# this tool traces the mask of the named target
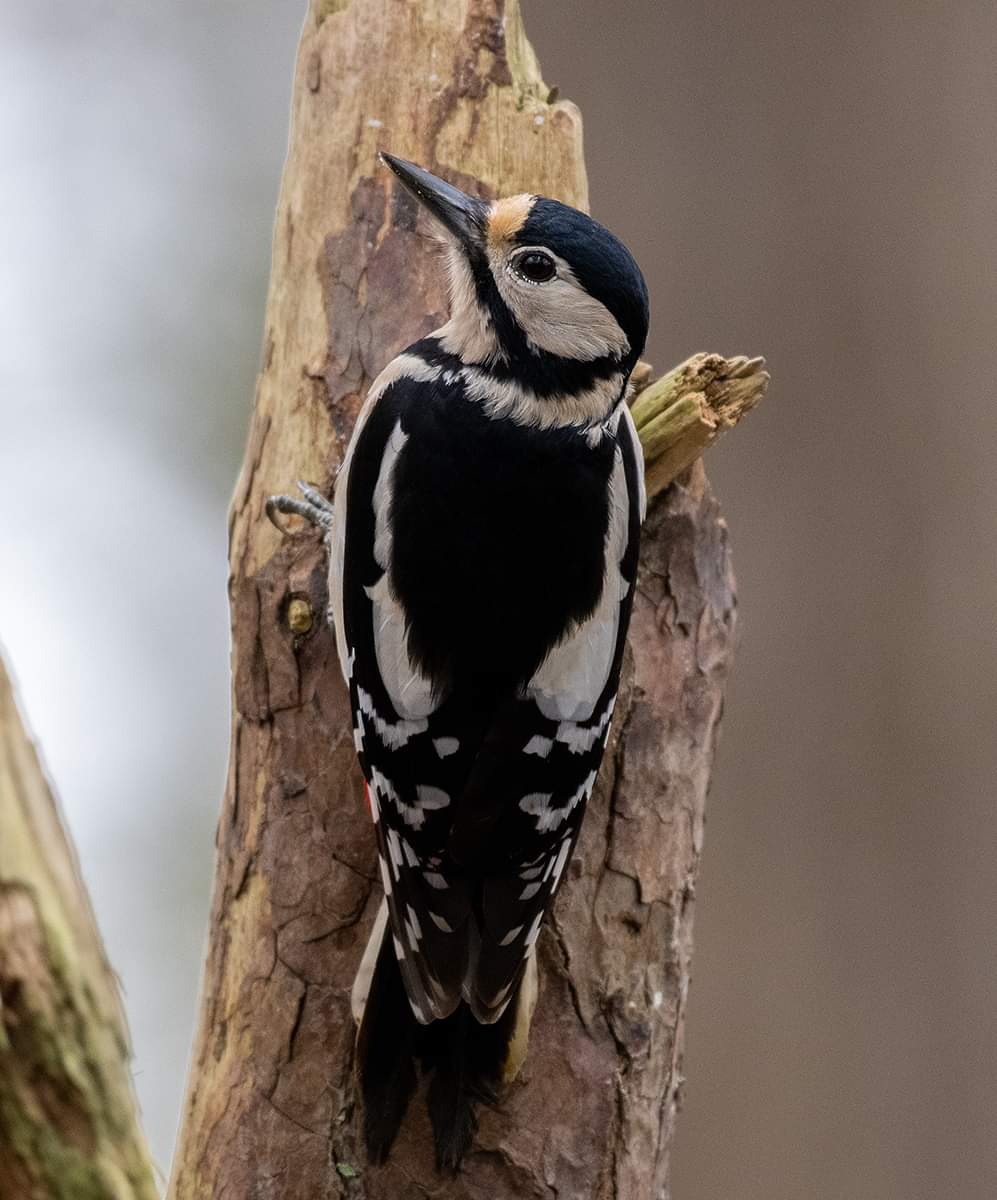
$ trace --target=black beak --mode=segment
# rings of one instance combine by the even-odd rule
[[[465,193],[416,165],[382,151],[380,157],[410,193],[470,252],[480,249],[484,240],[488,208],[486,202]]]

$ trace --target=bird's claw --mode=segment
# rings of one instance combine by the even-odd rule
[[[279,517],[283,515],[293,515],[301,517],[328,535],[332,530],[334,514],[333,506],[316,485],[299,480],[297,485],[304,499],[286,495],[277,495],[269,497],[266,503],[266,515],[271,522],[284,536],[293,536],[293,532]]]

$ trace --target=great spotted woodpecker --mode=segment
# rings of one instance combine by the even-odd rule
[[[369,1158],[385,1159],[416,1085],[416,1063],[430,1076],[427,1098],[440,1168],[457,1169],[476,1129],[475,1102],[492,1100],[521,1060],[535,993],[534,953],[539,930],[562,881],[608,739],[634,590],[644,498],[642,453],[626,403],[629,376],[644,346],[649,315],[645,281],[631,254],[611,232],[581,212],[551,199],[521,194],[489,205],[410,163],[384,153],[384,163],[443,228],[451,297],[451,319],[391,361],[370,389],[336,482],[334,504],[304,484],[305,501],[276,496],[271,505],[308,517],[326,529],[331,549],[329,583],[339,658],[350,691],[356,744],[377,836],[385,900],[354,990],[358,1073]]]

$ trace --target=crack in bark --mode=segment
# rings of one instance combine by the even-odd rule
[[[272,1095],[267,1095],[265,1098],[267,1104],[282,1117],[289,1122],[308,1135],[313,1137],[324,1138],[325,1135],[305,1125],[293,1117],[283,1109],[273,1100]]]
[[[582,1028],[591,1036],[591,1029],[582,1011],[578,990],[570,971],[570,955],[555,912],[552,911],[547,927],[550,931],[560,956],[560,961],[557,965],[558,974],[568,988],[575,1014]]]
[[[297,978],[302,982],[302,990],[297,1005],[292,1026],[289,1033],[286,1055],[286,1062],[290,1062],[294,1056],[294,1046],[302,1021],[308,996],[309,983],[296,972],[278,955],[279,961]]]

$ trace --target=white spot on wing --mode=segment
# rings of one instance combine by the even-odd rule
[[[396,832],[389,828],[387,831],[386,841],[393,875],[397,881],[400,877],[400,871],[402,863],[402,857],[400,840]]]
[[[428,727],[428,721],[424,719],[410,720],[401,720],[394,722],[384,720],[375,710],[372,697],[362,688],[357,688],[359,706],[364,715],[370,718],[380,739],[388,749],[396,749],[405,745],[412,737],[424,732]]]
[[[538,832],[549,832],[561,825],[578,804],[586,801],[596,779],[596,772],[592,771],[563,806],[550,808],[552,793],[531,793],[521,799],[519,806],[523,811],[535,817]]]
[[[553,885],[556,886],[559,880],[568,856],[570,849],[570,838],[565,838],[561,844],[557,859],[554,865],[553,878]]]
[[[528,884],[520,894],[519,899],[523,901],[531,899],[540,889],[542,885],[542,881],[537,881]]]
[[[437,809],[445,807],[451,802],[447,793],[438,787],[427,785],[417,785],[416,790],[420,805],[426,809]]]
[[[453,929],[444,917],[441,916],[431,910],[427,910],[430,916],[437,928],[446,933],[452,933]]]
[[[579,754],[590,750],[598,738],[608,733],[608,729],[615,706],[615,695],[610,701],[600,720],[594,725],[585,725],[569,721],[561,722],[555,734],[555,740],[568,746],[570,752]]]
[[[447,757],[457,752],[460,744],[458,739],[453,737],[441,737],[433,740],[433,744],[438,756],[442,759]]]
[[[423,871],[423,878],[429,886],[437,890],[445,890],[448,886],[446,879],[442,874],[434,871]]]
[[[422,931],[417,914],[411,905],[406,904],[406,926],[409,932],[409,940],[413,950],[418,950],[418,942],[422,936]]]
[[[438,810],[447,806],[450,802],[449,795],[441,789],[428,785],[416,785],[416,804],[410,804],[399,798],[395,799],[398,810],[408,825],[417,830],[421,828],[424,823],[427,811]]]
[[[552,739],[539,735],[535,735],[528,742],[522,751],[526,754],[535,755],[542,758],[548,757],[551,751],[553,744]]]
[[[531,793],[522,797],[519,804],[521,810],[535,817],[538,831],[544,831],[553,828],[560,823],[561,818],[560,813],[549,809],[549,803],[553,797],[553,793]]]
[[[520,925],[510,930],[501,940],[499,943],[500,946],[506,946],[512,943],[521,932],[524,926]]]
[[[380,797],[392,802],[398,802],[398,794],[393,784],[376,766],[371,769],[371,778],[370,785],[373,795]]]

